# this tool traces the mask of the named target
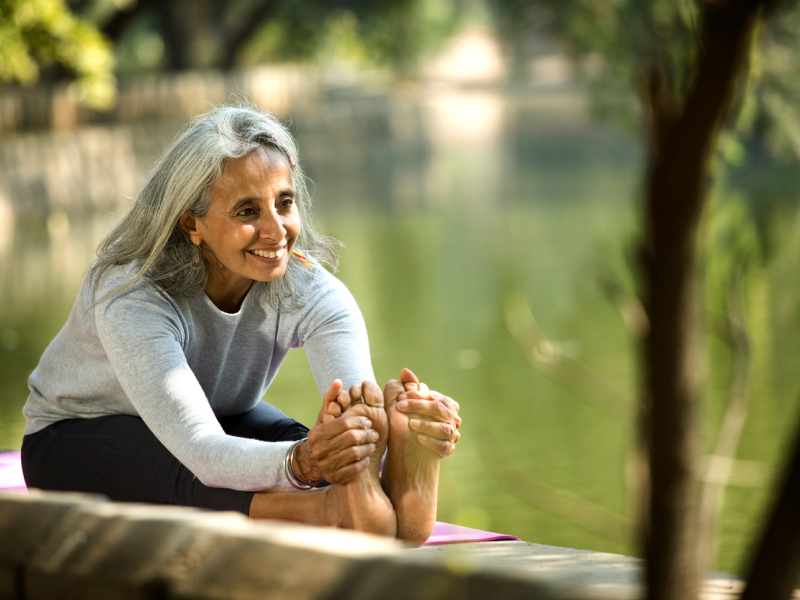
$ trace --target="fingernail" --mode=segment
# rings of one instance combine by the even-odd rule
[[[368,419],[365,419],[363,422],[364,427],[367,428],[371,428],[372,426],[372,421]]]
[[[407,399],[407,395],[404,393],[402,393],[398,395],[398,400],[403,400]]]
[[[376,448],[376,445],[374,443],[370,443],[372,444],[369,444],[370,450],[372,452],[374,452]]]
[[[397,408],[401,410],[407,408],[408,406],[408,402],[404,401],[402,401],[397,403]]]
[[[374,431],[371,431],[369,435],[369,439],[372,441],[378,441],[379,437],[379,436],[378,432]]]
[[[420,423],[420,420],[418,419],[410,419],[409,423],[412,428],[416,428],[419,427]]]
[[[427,436],[423,434],[418,434],[418,439],[424,441],[428,439],[428,436]]]

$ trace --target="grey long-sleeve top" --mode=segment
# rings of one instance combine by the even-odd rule
[[[137,268],[132,264],[116,267],[105,275],[97,292],[85,277],[67,323],[49,345],[29,380],[30,395],[23,409],[27,422],[25,434],[34,433],[59,420],[118,414],[139,415],[165,447],[206,485],[246,491],[290,487],[281,465],[290,442],[264,442],[225,435],[216,417],[242,413],[255,407],[274,378],[289,348],[304,347],[321,394],[338,377],[347,385],[373,379],[365,324],[357,305],[345,285],[318,265],[298,276],[298,290],[307,299],[301,308],[279,313],[271,308],[262,294],[263,285],[255,281],[237,314],[221,312],[204,293],[192,298],[172,297],[150,281],[142,280],[124,293],[87,310],[103,294],[130,279]]]

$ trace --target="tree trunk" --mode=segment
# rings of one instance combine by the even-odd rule
[[[275,0],[264,0],[249,14],[247,19],[243,19],[235,25],[231,24],[223,31],[223,42],[220,55],[217,62],[217,67],[224,69],[232,69],[239,52],[267,20],[275,15],[279,7],[279,2]]]
[[[695,312],[693,287],[696,233],[708,186],[708,169],[722,121],[736,94],[736,87],[748,59],[749,44],[760,3],[743,1],[704,7],[695,77],[682,108],[673,104],[674,94],[657,68],[650,71],[648,103],[652,125],[651,163],[646,184],[644,269],[645,299],[650,326],[645,342],[645,380],[650,402],[649,423],[649,460],[652,481],[649,536],[645,543],[649,600],[688,600],[697,597],[699,575],[696,558],[695,501],[697,370]]]
[[[795,587],[800,583],[800,427],[798,427],[794,442],[793,455],[791,455],[780,495],[768,521],[750,568],[747,586],[741,600],[789,600]]]

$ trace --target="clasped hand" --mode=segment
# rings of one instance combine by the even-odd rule
[[[343,484],[352,479],[367,466],[370,453],[375,451],[375,443],[380,437],[369,419],[361,416],[347,416],[346,411],[351,403],[360,402],[362,393],[382,393],[375,383],[366,381],[360,386],[353,386],[345,392],[341,380],[336,379],[323,396],[323,404],[314,427],[309,430],[307,443],[301,444],[295,456],[295,470],[304,480],[315,481],[325,480],[334,484]],[[384,398],[385,404],[395,403],[397,409],[408,416],[410,429],[416,433],[418,443],[442,458],[452,453],[460,436],[459,428],[461,424],[458,403],[441,393],[431,390],[408,369],[401,371],[401,381],[405,391],[394,398]]]

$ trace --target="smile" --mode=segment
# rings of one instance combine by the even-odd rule
[[[257,256],[265,258],[281,258],[285,253],[286,250],[285,247],[276,251],[256,250],[250,250],[251,253]]]

